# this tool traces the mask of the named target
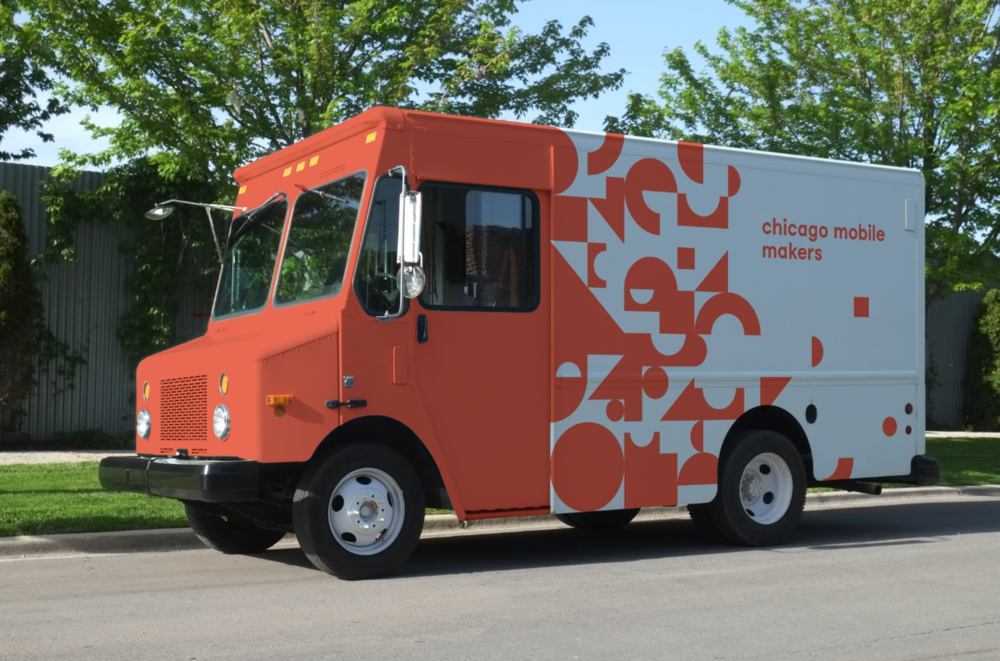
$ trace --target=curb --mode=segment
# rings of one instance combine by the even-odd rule
[[[0,538],[0,560],[55,555],[137,553],[148,553],[204,549],[204,545],[190,528],[45,535]],[[981,497],[1000,498],[1000,485],[961,487],[923,487],[887,489],[879,496],[848,492],[808,493],[806,503],[806,510],[846,506],[877,506],[896,502],[940,498]],[[553,515],[546,515],[461,521],[453,514],[426,515],[422,538],[458,535],[529,531],[566,527]],[[685,506],[643,509],[635,520],[640,522],[685,518],[688,514]],[[298,545],[293,534],[278,542],[277,548],[293,548]]]

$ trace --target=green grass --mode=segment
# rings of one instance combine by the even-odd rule
[[[0,466],[0,537],[4,536],[182,527],[187,525],[182,505],[178,501],[129,493],[105,491],[100,487],[97,476],[98,466],[96,462]],[[1000,484],[1000,439],[928,439],[927,454],[936,457],[942,464],[941,486],[963,486],[989,484]],[[442,513],[446,511],[427,509],[427,514]]]
[[[1000,484],[1000,439],[976,439],[957,438],[953,439],[927,439],[926,454],[938,459],[942,468],[940,486],[963,486],[993,484]]]
[[[180,527],[188,525],[182,504],[175,500],[130,493],[105,491],[98,482],[98,462],[0,466],[0,536],[127,530]]]

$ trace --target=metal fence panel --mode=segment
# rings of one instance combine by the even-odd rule
[[[955,426],[961,421],[964,381],[967,351],[973,328],[974,317],[985,292],[958,292],[945,299],[932,302],[927,313],[927,338],[926,347],[928,363],[935,373],[934,387],[929,390],[929,403],[928,418],[942,425]]]
[[[132,410],[129,404],[130,384],[127,364],[120,351],[117,336],[118,321],[129,305],[122,288],[129,271],[127,261],[119,251],[120,228],[99,222],[82,223],[75,237],[77,260],[44,266],[40,271],[43,279],[39,284],[49,328],[57,338],[83,354],[88,364],[78,368],[74,389],[43,371],[38,372],[38,387],[26,403],[28,417],[21,431],[35,441],[52,439],[60,432],[69,433],[92,430],[114,435],[126,435],[131,427]],[[20,201],[29,238],[30,255],[38,254],[44,247],[47,227],[47,216],[39,196],[41,183],[49,179],[49,168],[17,164],[3,163],[0,167],[0,190],[10,191]],[[103,181],[103,174],[87,172],[70,184],[74,190],[93,190]]]

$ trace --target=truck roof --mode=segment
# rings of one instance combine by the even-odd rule
[[[578,143],[604,139],[607,134],[500,120],[475,118],[377,106],[354,117],[259,159],[236,170],[233,177],[241,184],[262,173],[286,166],[354,135],[380,129],[426,133],[439,133],[530,144],[549,143],[552,130],[563,133]],[[923,173],[916,169],[707,145],[703,146],[705,162],[786,172],[807,172],[811,174],[917,185],[923,185]],[[676,146],[676,141],[630,136],[624,136],[623,152],[641,156],[660,157],[664,145]]]

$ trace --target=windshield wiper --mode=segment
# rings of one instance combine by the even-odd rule
[[[231,235],[229,241],[234,242],[246,234],[257,225],[264,216],[262,212],[276,202],[277,198],[281,197],[287,200],[287,194],[281,191],[273,195],[261,205],[235,218],[231,227]],[[232,233],[232,227],[235,227],[237,219],[242,221],[238,228]]]
[[[296,184],[297,187],[304,192],[309,192],[314,193],[328,199],[340,202],[345,205],[349,205],[349,200],[312,188],[306,188],[304,185]]]

